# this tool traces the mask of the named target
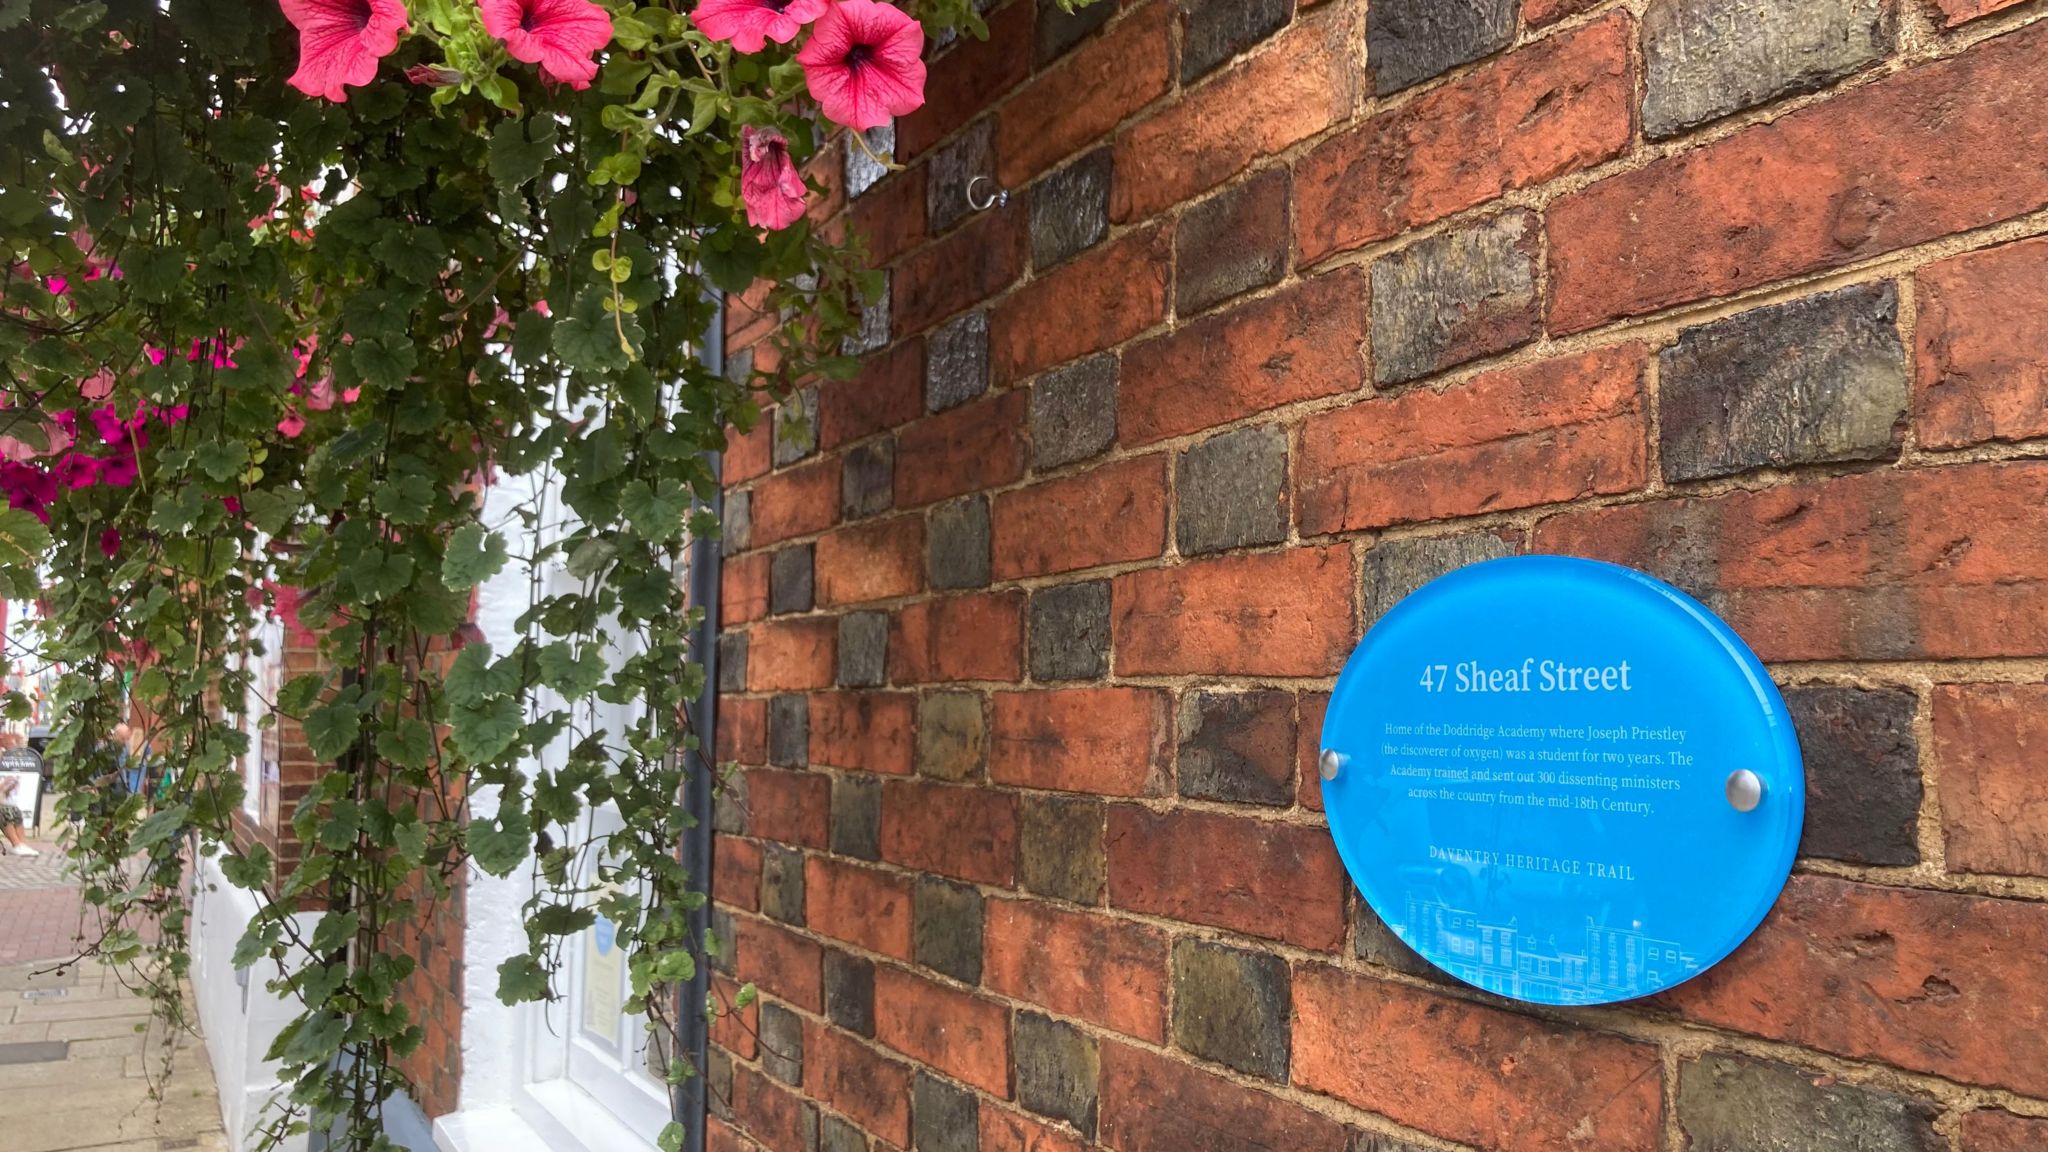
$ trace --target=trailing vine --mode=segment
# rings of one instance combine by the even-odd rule
[[[43,602],[41,656],[61,668],[52,756],[72,853],[102,928],[89,949],[133,971],[174,1025],[189,957],[185,890],[193,845],[260,905],[234,955],[300,1008],[273,1048],[285,1086],[266,1135],[325,1130],[343,1151],[387,1147],[381,1116],[424,1032],[402,992],[415,964],[404,943],[465,866],[502,876],[533,862],[525,948],[498,971],[505,1002],[552,1000],[563,942],[604,916],[629,954],[630,1010],[669,1029],[668,996],[721,941],[691,938],[687,915],[701,899],[677,856],[691,701],[703,685],[679,568],[690,541],[716,533],[711,453],[759,418],[759,393],[851,372],[840,350],[878,286],[854,241],[821,236],[802,214],[816,190],[799,176],[833,123],[864,130],[922,100],[924,29],[983,28],[968,0],[935,0],[908,16],[874,0],[706,0],[700,7],[579,0],[0,0],[10,64],[0,71],[0,491],[0,592]],[[266,619],[318,638],[322,667],[288,680],[265,707],[296,722],[313,757],[331,766],[285,812],[306,853],[287,868],[239,821],[252,730],[245,711]],[[696,354],[725,293],[767,282],[774,372],[728,381]],[[565,577],[533,584],[515,644],[495,648],[469,625],[473,590],[514,562]],[[153,765],[138,791],[120,789],[114,726],[140,727]],[[536,476],[538,497],[487,520],[485,493],[502,477]],[[594,838],[585,817],[603,805],[622,830]],[[696,1072],[663,1039],[672,1084]],[[471,797],[496,792],[493,814],[472,819]]]

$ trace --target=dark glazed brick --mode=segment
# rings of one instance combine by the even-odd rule
[[[751,489],[727,493],[724,499],[721,526],[721,554],[728,557],[748,547],[751,535]]]
[[[979,1152],[978,1101],[974,1094],[919,1070],[913,1090],[913,1152]]]
[[[1297,752],[1293,694],[1275,691],[1230,692],[1190,691],[1181,700],[1177,727],[1179,792],[1187,797],[1285,807],[1294,801],[1293,767]]]
[[[1043,270],[1061,262],[1101,241],[1107,234],[1109,226],[1108,208],[1113,169],[1112,153],[1103,148],[1040,180],[1030,191],[1030,234],[1033,268]]]
[[[1044,375],[1031,390],[1030,415],[1034,467],[1044,470],[1091,457],[1107,449],[1115,439],[1118,379],[1118,361],[1112,354],[1099,354]]]
[[[1032,594],[1029,605],[1029,660],[1031,677],[1041,680],[1095,679],[1107,675],[1110,632],[1110,582],[1095,581],[1047,588]]]
[[[1442,983],[1451,983],[1452,979],[1399,939],[1363,898],[1354,892],[1351,897],[1354,934],[1354,953],[1359,959],[1414,976]]]
[[[888,170],[875,157],[892,158],[895,145],[895,126],[892,122],[867,130],[861,134],[867,145],[866,150],[849,139],[844,152],[844,177],[846,192],[849,198],[858,198],[888,174]]]
[[[799,694],[783,694],[770,698],[768,710],[768,755],[770,764],[781,767],[802,767],[808,764],[808,699]]]
[[[717,832],[734,835],[745,835],[747,826],[747,808],[748,800],[745,774],[736,772],[719,777],[714,795],[714,828]]]
[[[806,612],[814,607],[814,549],[810,543],[782,549],[772,554],[770,580],[770,614]]]
[[[822,1120],[820,1152],[868,1152],[868,1145],[865,1134],[853,1124],[837,1116],[826,1114]]]
[[[877,687],[885,683],[888,624],[888,613],[879,611],[850,612],[838,620],[836,682],[838,686],[850,688]]]
[[[829,828],[829,846],[833,853],[870,861],[879,860],[879,827],[881,792],[879,781],[865,776],[842,776],[834,778],[831,788],[831,808]]]
[[[1456,535],[1383,541],[1367,551],[1364,563],[1363,623],[1368,629],[1399,601],[1433,579],[1471,564],[1515,554],[1515,546],[1493,533],[1479,532]]]
[[[1188,84],[1287,24],[1292,14],[1293,0],[1183,0],[1185,27],[1182,51],[1181,83]]]
[[[989,583],[991,566],[989,509],[986,497],[976,494],[940,504],[931,513],[928,529],[928,577],[931,589],[942,590],[986,587]]]
[[[711,964],[714,969],[729,975],[734,974],[734,955],[736,936],[731,912],[724,908],[712,907],[710,918],[710,930],[718,942],[718,952],[711,956]]]
[[[967,202],[967,185],[977,176],[989,178],[977,191],[986,194],[993,186],[995,172],[994,135],[995,117],[982,118],[951,142],[932,154],[927,171],[927,217],[932,236],[939,235],[972,211]]]
[[[1062,10],[1056,0],[1037,0],[1037,17],[1035,47],[1035,63],[1044,65],[1062,54],[1107,22],[1120,6],[1110,0],[1100,0],[1070,13]]]
[[[823,989],[826,1014],[832,1023],[857,1035],[871,1038],[874,1034],[874,966],[871,961],[835,950],[826,950],[823,963]]]
[[[1897,455],[1909,390],[1905,351],[1897,327],[1897,290],[1887,282],[1848,288],[1753,310],[1681,332],[1676,344],[1660,353],[1661,458],[1665,478],[1676,481],[1732,475],[1757,467],[1888,458]]]
[[[801,927],[805,922],[804,860],[802,851],[767,842],[763,847],[761,902],[763,915]]]
[[[913,956],[916,962],[967,984],[979,983],[983,956],[983,899],[978,889],[927,877],[921,878],[915,891]]]
[[[1250,290],[1277,282],[1284,275],[1291,237],[1287,170],[1276,166],[1186,211],[1175,234],[1175,308],[1183,318]]]
[[[893,506],[893,471],[895,447],[893,439],[882,439],[857,446],[846,453],[842,466],[842,512],[847,519],[857,519],[885,512]]]
[[[1106,855],[1104,845],[1104,807],[1097,801],[1026,794],[1020,801],[1020,884],[1026,891],[1082,904],[1099,903],[1106,878]]]
[[[753,376],[754,358],[753,348],[749,347],[729,354],[725,360],[724,375],[727,380],[743,386],[748,385]]]
[[[793,463],[810,455],[817,448],[817,392],[815,388],[805,388],[783,399],[776,411],[776,425],[772,449],[773,464],[778,467]]]
[[[842,340],[842,353],[849,356],[859,356],[882,348],[889,342],[891,327],[891,284],[885,271],[881,294],[874,300],[863,302],[859,308],[860,323],[858,331]],[[810,412],[815,424],[815,389]]]
[[[717,657],[718,663],[717,688],[721,693],[741,693],[745,691],[749,638],[749,634],[743,631],[722,633],[718,641]]]
[[[1085,1136],[1093,1136],[1097,1112],[1100,1063],[1096,1041],[1075,1027],[1032,1012],[1020,1011],[1015,1018],[1014,1053],[1017,1100],[1025,1109],[1044,1116],[1067,1121]]]
[[[1422,1146],[1408,1141],[1378,1133],[1360,1131],[1353,1134],[1346,1152],[1431,1152]]]
[[[919,702],[915,761],[918,774],[949,781],[958,781],[981,775],[986,755],[986,723],[983,698],[978,694],[962,692],[939,692],[926,696]]]
[[[1950,1145],[1933,1127],[1940,1110],[1932,1102],[1874,1088],[1844,1084],[1831,1077],[1749,1057],[1710,1052],[1680,1063],[1676,1098],[1678,1123],[1690,1152],[1747,1152],[1764,1148],[1776,1152],[1944,1152]]]
[[[1806,3],[1781,0],[1654,0],[1644,12],[1642,33],[1645,68],[1642,129],[1651,138],[1664,137],[1787,94],[1815,90],[1885,56],[1890,50],[1889,20],[1883,0],[1835,0],[1829,3]]]
[[[988,323],[986,313],[977,311],[962,316],[936,329],[928,339],[926,353],[925,403],[927,411],[934,413],[963,404],[983,394],[989,384]]]
[[[1367,56],[1376,95],[1395,92],[1502,49],[1513,40],[1519,0],[1376,0],[1367,7]]]
[[[1193,939],[1176,943],[1172,958],[1173,999],[1172,1034],[1177,1047],[1248,1074],[1284,1084],[1289,1074],[1291,983],[1289,966],[1282,957],[1230,948]]]
[[[1800,740],[1806,775],[1806,810],[1799,854],[1873,865],[1909,866],[1920,862],[1916,831],[1923,790],[1914,725],[1918,700],[1911,690],[1818,686],[1785,689],[1784,697]]]
[[[763,999],[759,1016],[759,1035],[762,1069],[769,1075],[788,1084],[797,1085],[802,1081],[803,1047],[803,1022],[801,1017],[779,1003]]]
[[[1371,273],[1371,331],[1375,382],[1384,385],[1403,383],[1526,343],[1541,331],[1541,306],[1537,290],[1541,229],[1534,214],[1517,210],[1463,229],[1432,236],[1373,262]]]
[[[1193,446],[1179,456],[1176,465],[1176,544],[1182,555],[1193,555],[1285,540],[1289,515],[1287,478],[1287,434],[1283,428],[1271,425],[1234,430]]]
[[[713,1045],[707,1050],[706,1095],[707,1106],[711,1114],[729,1122],[733,1119],[731,1108],[732,1098],[733,1060],[730,1053]]]

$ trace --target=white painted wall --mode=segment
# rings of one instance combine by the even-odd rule
[[[202,1033],[219,1092],[224,1124],[233,1152],[249,1152],[259,1145],[254,1135],[272,1098],[280,1092],[276,1064],[262,1058],[279,1032],[296,1014],[295,1007],[265,989],[269,974],[262,969],[237,970],[231,963],[236,944],[258,908],[254,895],[227,882],[213,859],[202,859],[197,866],[191,940],[193,989]],[[309,936],[319,916],[313,912],[297,917],[303,932]],[[302,1136],[284,1142],[281,1152],[303,1152],[307,1140]]]

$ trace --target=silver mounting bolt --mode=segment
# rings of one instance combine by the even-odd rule
[[[1746,813],[1753,811],[1761,804],[1765,790],[1764,781],[1750,769],[1738,769],[1728,776],[1725,786],[1725,794],[1728,802],[1736,811]]]
[[[1319,755],[1319,775],[1325,781],[1331,781],[1336,779],[1348,760],[1347,756],[1334,750],[1324,748]]]

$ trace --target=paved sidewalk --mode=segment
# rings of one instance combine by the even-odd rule
[[[18,1152],[223,1152],[227,1148],[212,1074],[196,1036],[183,1036],[169,1079],[160,1079],[162,1035],[151,1023],[148,1004],[97,963],[60,967],[57,962],[72,955],[80,908],[78,891],[64,876],[52,844],[37,843],[52,853],[40,860],[0,858],[0,1151]]]

